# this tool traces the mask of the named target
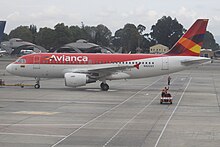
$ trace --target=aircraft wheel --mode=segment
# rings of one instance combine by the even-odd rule
[[[36,84],[34,85],[35,89],[39,89],[40,87],[40,85],[38,84]]]
[[[109,85],[105,83],[102,83],[100,84],[102,91],[108,91],[109,87]]]
[[[102,88],[104,84],[105,83],[101,83],[100,86]]]

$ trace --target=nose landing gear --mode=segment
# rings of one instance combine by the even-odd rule
[[[34,86],[35,89],[39,89],[40,87],[40,79],[38,78],[36,78],[36,84]]]

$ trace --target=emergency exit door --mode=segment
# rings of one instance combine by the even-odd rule
[[[33,61],[33,68],[36,69],[40,69],[40,56],[39,55],[35,55]]]
[[[169,68],[169,61],[168,57],[162,57],[162,70],[168,70]]]

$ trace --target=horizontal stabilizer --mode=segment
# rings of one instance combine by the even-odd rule
[[[186,66],[197,65],[202,64],[208,62],[210,62],[212,60],[208,58],[201,58],[203,59],[199,58],[201,59],[186,60],[181,62],[181,64]]]

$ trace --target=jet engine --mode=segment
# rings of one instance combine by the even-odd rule
[[[69,87],[74,87],[83,86],[87,84],[88,83],[96,82],[96,79],[94,79],[90,78],[87,74],[79,73],[65,73],[64,77],[65,79],[65,85]]]

